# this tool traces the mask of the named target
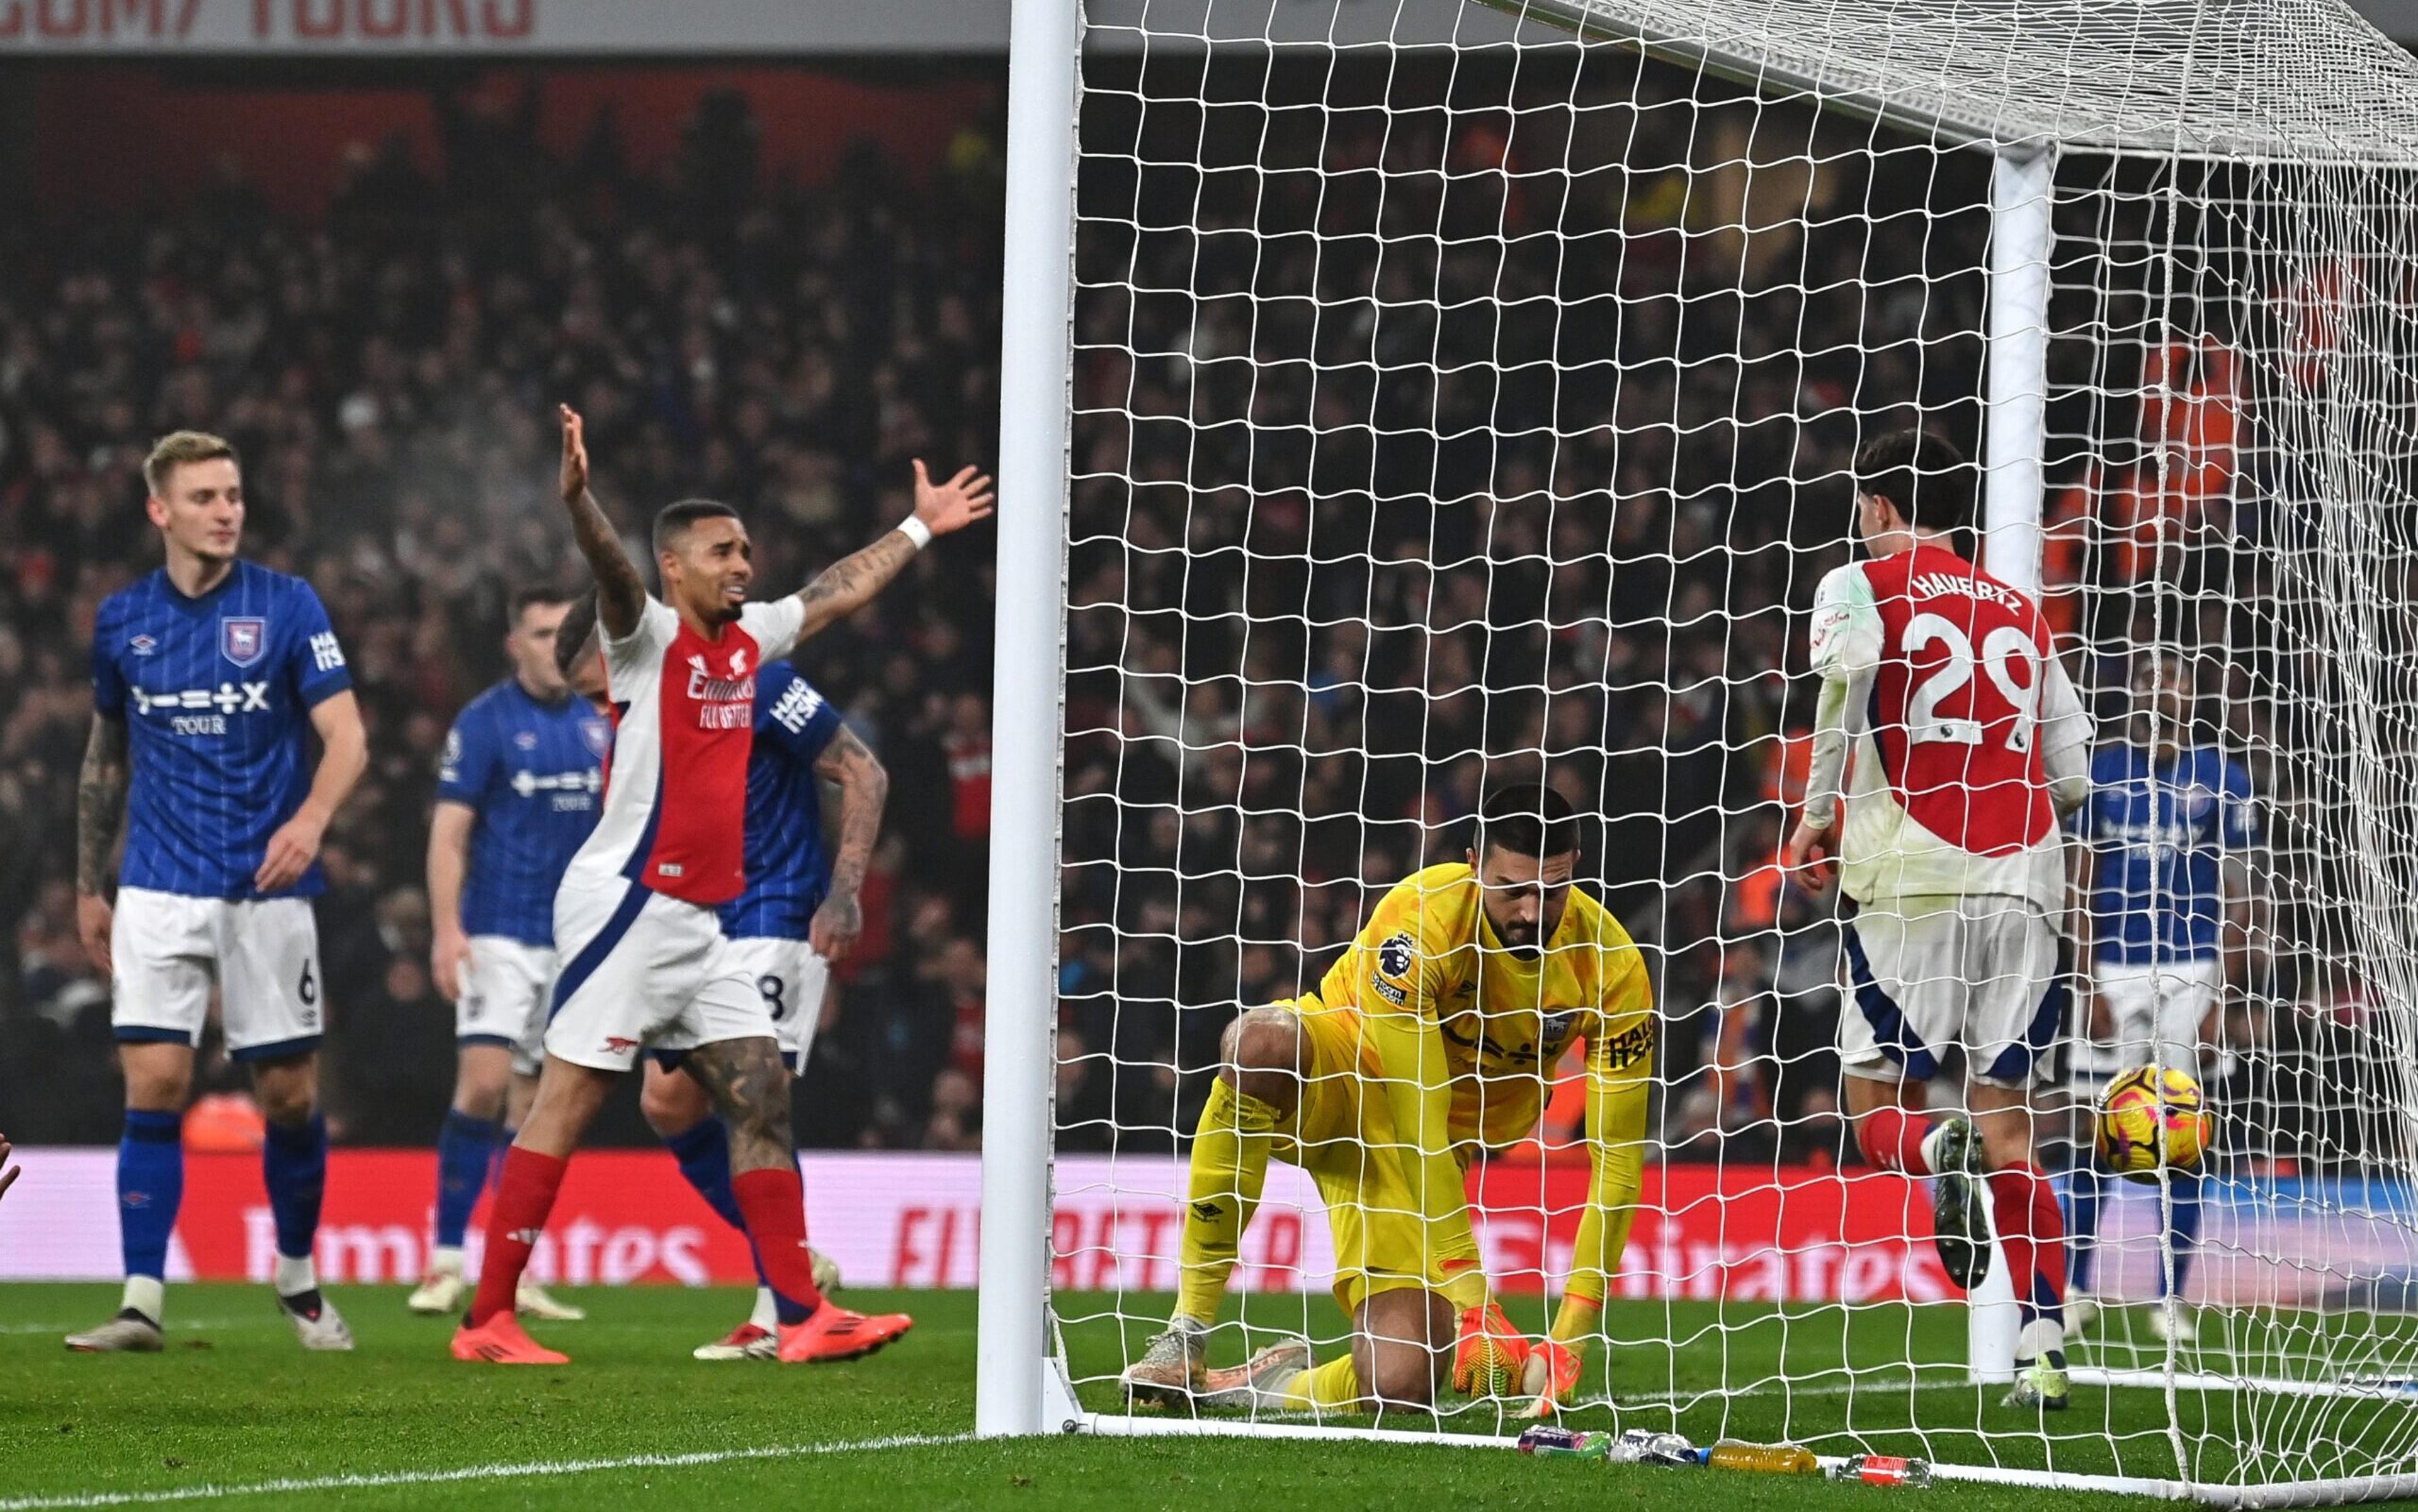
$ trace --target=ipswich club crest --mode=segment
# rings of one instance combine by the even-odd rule
[[[611,740],[611,731],[606,722],[600,718],[586,718],[581,721],[581,733],[587,744],[593,754],[602,758],[609,754]]]
[[[249,667],[260,661],[267,651],[267,622],[262,617],[229,617],[222,619],[222,651],[225,658],[238,667]]]

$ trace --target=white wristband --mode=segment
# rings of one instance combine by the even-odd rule
[[[920,519],[911,514],[896,527],[898,533],[904,534],[918,551],[929,545],[933,538],[933,531]]]

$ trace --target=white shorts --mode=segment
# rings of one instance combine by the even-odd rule
[[[534,946],[508,937],[476,936],[468,939],[469,953],[456,1005],[456,1043],[496,1045],[513,1049],[514,1072],[533,1076],[540,1066],[557,962],[556,953],[549,947]]]
[[[228,1052],[237,1061],[292,1055],[316,1049],[323,1027],[324,984],[318,958],[314,914],[309,899],[227,900],[126,887],[117,895],[111,944],[114,981],[113,1031],[120,1042],[167,1042],[197,1046],[207,1017],[213,985],[220,989],[222,1029]]]
[[[555,927],[561,965],[543,1043],[545,1053],[595,1070],[628,1071],[645,1046],[674,1050],[736,1039],[775,1036],[775,1028],[753,979],[732,960],[714,910],[617,879],[608,888],[566,881],[555,900]]]
[[[751,937],[728,940],[729,957],[752,979],[773,1022],[785,1061],[793,1073],[803,1068],[810,1053],[829,982],[829,966],[805,940],[765,937]]]
[[[2201,1062],[2201,1029],[2210,1012],[2223,1000],[2223,962],[2211,958],[2135,965],[2099,961],[2093,968],[2093,985],[2111,1020],[2112,1039],[2092,1046],[2092,1061],[2112,1075],[2150,1062],[2198,1076]]]
[[[1971,1080],[1999,1087],[2027,1087],[2048,1075],[2050,1051],[2061,1029],[2069,992],[2060,966],[2058,939],[2045,917],[2027,898],[1978,894],[1958,899],[1906,900],[1859,910],[1841,930],[1850,1009],[1840,1016],[1843,1068],[1851,1075],[1876,1080],[1933,1079],[1951,1046],[1962,1050]]]

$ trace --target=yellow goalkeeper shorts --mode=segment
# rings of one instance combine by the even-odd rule
[[[1292,1122],[1277,1125],[1272,1153],[1304,1170],[1316,1184],[1327,1210],[1336,1258],[1335,1296],[1349,1316],[1371,1295],[1410,1287],[1440,1291],[1445,1283],[1401,1162],[1405,1154],[1380,1083],[1383,1076],[1374,1052],[1365,1042],[1357,1009],[1327,1006],[1313,995],[1278,1004],[1298,1016],[1304,1047],[1302,1100]]]

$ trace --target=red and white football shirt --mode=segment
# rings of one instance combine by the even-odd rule
[[[741,618],[710,639],[686,625],[673,610],[650,596],[629,637],[603,640],[616,728],[603,815],[566,873],[565,886],[609,886],[634,881],[655,893],[710,909],[728,902],[744,890],[743,848],[747,769],[752,750],[755,681],[759,666],[788,654],[798,641],[805,611],[795,596],[744,605]]]
[[[2045,911],[2063,906],[2061,847],[2048,787],[2049,748],[2078,749],[2089,736],[2079,700],[2051,649],[2047,628],[2036,603],[1950,551],[1926,543],[1889,557],[1840,567],[1825,578],[1817,593],[1811,635],[1814,670],[1859,691],[1849,714],[1854,757],[1840,849],[1843,887],[1858,902],[1993,894],[2030,898]]]

